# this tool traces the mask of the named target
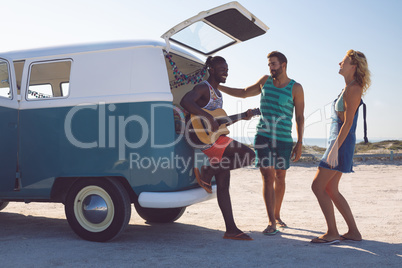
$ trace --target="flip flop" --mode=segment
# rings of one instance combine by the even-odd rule
[[[280,228],[287,228],[289,227],[285,224],[287,223],[285,223],[281,220],[277,220],[276,223]]]
[[[199,170],[198,168],[194,168],[194,173],[197,181],[200,187],[202,187],[207,193],[212,194],[212,188],[211,184],[209,184],[205,182],[201,179],[201,175]]]
[[[340,240],[337,239],[333,240],[327,240],[322,238],[316,237],[318,238],[315,238],[310,241],[311,243],[327,245],[335,244],[340,243]]]
[[[262,233],[265,235],[274,235],[278,233],[279,231],[278,229],[274,229],[272,226],[268,226]]]
[[[239,233],[241,234],[238,234],[234,236],[227,236],[226,234],[222,237],[225,239],[240,240],[246,240],[248,241],[253,240],[251,237],[244,233]]]
[[[344,241],[348,240],[346,241],[354,241],[358,242],[362,240],[351,239],[353,238],[348,238],[343,235],[341,235],[340,238],[340,240]]]

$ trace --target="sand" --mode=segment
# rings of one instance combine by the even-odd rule
[[[231,192],[234,213],[238,227],[253,237],[254,241],[236,241],[223,239],[224,225],[222,217],[215,199],[188,207],[185,213],[177,222],[169,224],[147,224],[138,216],[133,208],[131,221],[124,233],[114,240],[106,243],[98,243],[85,241],[76,236],[70,228],[65,218],[63,205],[50,203],[11,203],[0,214],[0,247],[2,267],[191,267],[293,267],[341,267],[346,266],[377,267],[381,266],[402,267],[402,161],[370,161],[358,163],[354,168],[355,173],[344,175],[341,181],[340,190],[349,202],[364,240],[360,242],[342,242],[337,245],[318,245],[308,242],[313,238],[322,234],[327,229],[324,217],[310,188],[316,169],[316,163],[298,163],[289,169],[287,177],[287,187],[282,210],[282,219],[290,226],[274,236],[265,236],[260,232],[267,226],[267,218],[261,192],[262,184],[258,168],[245,168],[232,171]],[[347,231],[342,217],[337,213],[338,228],[341,234]]]

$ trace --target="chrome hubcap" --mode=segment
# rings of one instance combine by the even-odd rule
[[[98,195],[93,194],[88,196],[83,200],[82,205],[82,209],[84,217],[90,222],[94,224],[98,224],[102,222],[106,219],[108,211],[108,209],[107,204],[103,198]]]
[[[85,187],[78,192],[74,202],[74,213],[78,222],[82,227],[91,232],[101,232],[107,229],[113,221],[115,212],[114,204],[110,196],[105,190],[97,186],[92,185]]]

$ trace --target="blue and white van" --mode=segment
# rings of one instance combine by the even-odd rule
[[[204,56],[210,55],[226,47],[263,34],[269,29],[265,25],[237,2],[232,2],[201,13],[172,28],[162,36],[165,42],[151,41],[133,41],[78,45],[0,53],[0,210],[12,201],[23,202],[59,202],[64,204],[67,219],[72,229],[82,238],[93,241],[106,241],[112,239],[122,232],[130,220],[132,203],[142,218],[150,222],[170,222],[179,218],[187,206],[213,198],[215,194],[209,195],[197,184],[192,169],[206,160],[201,153],[195,152],[187,143],[182,131],[183,115],[178,105],[183,95],[200,82],[207,78],[203,63],[190,49]]]

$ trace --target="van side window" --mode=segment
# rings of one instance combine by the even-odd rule
[[[64,61],[59,61],[43,62],[33,63],[30,67],[30,73],[29,86],[27,94],[27,100],[38,99],[44,99],[66,97],[69,93],[69,86],[71,67],[71,60],[66,60]]]
[[[64,82],[59,86],[61,86],[62,94],[63,96],[67,96],[69,93],[69,82]]]
[[[0,60],[0,97],[7,98],[12,98],[11,90],[10,89],[10,81],[8,64],[6,61]]]

